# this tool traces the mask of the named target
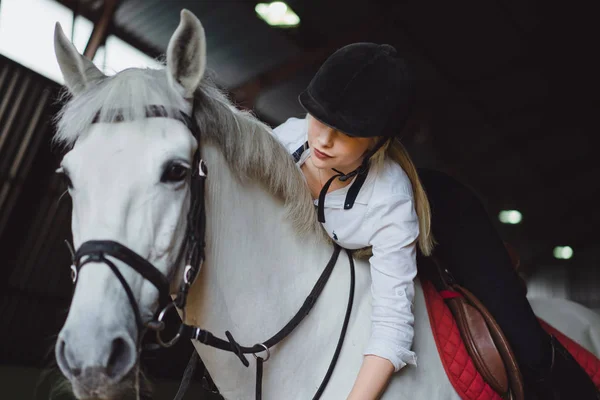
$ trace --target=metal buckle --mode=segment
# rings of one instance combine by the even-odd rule
[[[72,282],[75,284],[77,280],[78,276],[78,272],[76,266],[72,264],[70,267],[71,275]]]
[[[265,362],[269,360],[270,356],[270,352],[269,348],[265,345],[261,343],[259,343],[255,344],[264,348],[266,353],[266,358],[263,359],[263,362]],[[259,357],[255,354],[257,353],[252,353],[252,354],[256,360]]]
[[[201,177],[206,177],[207,175],[207,169],[206,164],[203,159],[200,159],[199,164],[198,175]]]
[[[191,286],[195,280],[197,273],[193,276],[189,277],[194,271],[193,267],[189,264],[185,266],[183,277],[184,282],[187,286]]]
[[[163,341],[160,331],[164,330],[165,325],[163,319],[166,314],[171,308],[175,308],[175,303],[171,302],[161,311],[156,321],[155,322],[155,326],[160,328],[156,330],[156,336],[158,344],[165,348],[171,347],[179,340],[181,336],[182,328],[183,324],[180,325],[180,329],[174,337],[168,341]],[[182,309],[183,314],[182,319],[185,323],[186,317],[185,309]]]

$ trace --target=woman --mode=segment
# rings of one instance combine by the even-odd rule
[[[438,243],[435,251],[461,284],[478,296],[496,318],[511,343],[524,375],[529,393],[543,399],[572,399],[577,384],[578,399],[596,399],[597,392],[591,380],[561,345],[542,329],[531,309],[506,252],[480,204],[470,191],[447,176],[433,171],[420,172],[425,187],[432,197],[432,216],[428,198],[412,161],[396,137],[403,129],[414,102],[414,82],[405,63],[392,46],[369,43],[355,43],[338,50],[324,64],[298,99],[308,114],[305,119],[292,118],[274,130],[275,134],[294,156],[315,199],[320,221],[331,238],[343,247],[353,249],[372,247],[371,267],[373,304],[371,338],[364,352],[364,360],[348,399],[374,399],[380,396],[392,374],[408,364],[416,365],[416,355],[411,351],[414,319],[412,309],[417,248],[427,257],[433,250],[433,235]]]

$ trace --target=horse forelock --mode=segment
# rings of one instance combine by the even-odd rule
[[[73,144],[81,134],[88,130],[98,113],[101,121],[111,122],[116,120],[127,121],[132,121],[145,118],[146,106],[153,104],[165,106],[169,113],[173,114],[179,109],[185,109],[187,103],[170,87],[164,70],[131,68],[123,71],[113,76],[106,77],[84,92],[67,100],[55,119],[57,131],[53,141],[68,147]]]

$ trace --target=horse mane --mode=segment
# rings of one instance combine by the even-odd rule
[[[210,140],[220,148],[234,175],[242,180],[249,179],[259,182],[273,195],[284,202],[288,217],[299,234],[316,234],[323,238],[328,238],[317,219],[311,195],[301,173],[284,147],[274,136],[271,129],[249,112],[237,109],[222,91],[217,88],[209,73],[202,80],[195,93],[195,119],[203,135],[203,140]],[[70,148],[80,135],[89,129],[98,112],[101,121],[133,121],[145,118],[146,105],[163,105],[171,115],[190,106],[170,85],[164,70],[131,68],[102,79],[83,93],[68,99],[55,118],[56,132],[53,142]]]

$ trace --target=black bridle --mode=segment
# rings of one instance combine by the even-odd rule
[[[138,348],[147,329],[155,331],[158,345],[164,347],[170,347],[183,337],[196,340],[206,345],[234,353],[246,367],[250,366],[245,354],[252,354],[257,361],[256,388],[256,400],[261,399],[263,365],[270,357],[270,349],[288,336],[309,313],[325,286],[337,262],[341,247],[334,243],[334,250],[329,262],[299,310],[283,328],[270,338],[263,342],[250,347],[240,346],[229,331],[225,332],[226,340],[215,336],[210,332],[197,327],[185,324],[185,308],[189,290],[196,278],[204,260],[206,225],[204,194],[207,171],[206,165],[200,158],[201,132],[195,120],[183,112],[168,110],[163,106],[150,105],[146,109],[146,118],[159,117],[176,119],[185,124],[197,141],[198,147],[194,157],[190,183],[191,204],[187,217],[186,234],[175,265],[180,265],[183,255],[186,261],[182,280],[175,299],[170,299],[170,284],[166,277],[146,259],[124,245],[114,241],[94,240],[84,242],[74,254],[71,269],[73,283],[77,285],[77,278],[82,268],[91,262],[106,264],[116,276],[125,291],[135,316],[138,329]],[[145,324],[130,286],[112,260],[113,258],[119,260],[134,270],[155,286],[159,294],[159,314]],[[354,262],[350,251],[346,250],[350,264],[351,277],[349,298],[343,325],[333,358],[322,382],[313,398],[320,398],[332,374],[342,347],[352,308],[355,282]],[[168,341],[163,340],[160,333],[165,329],[164,318],[165,314],[174,307],[183,311],[182,322],[176,335]],[[194,350],[175,400],[182,399],[198,359],[197,354]],[[124,120],[121,113],[109,122],[120,122]],[[98,112],[92,123],[100,122],[100,112]],[[266,358],[257,355],[266,351]]]
[[[184,255],[186,260],[183,278],[178,290],[177,297],[171,302],[170,295],[170,284],[166,277],[151,263],[121,243],[105,240],[95,240],[84,242],[74,254],[71,268],[73,282],[76,283],[80,270],[89,263],[94,262],[106,264],[116,276],[123,287],[134,312],[138,329],[138,346],[147,329],[155,330],[158,344],[163,347],[170,347],[178,341],[181,330],[175,337],[168,341],[164,341],[161,336],[161,332],[165,327],[163,320],[166,312],[175,307],[185,310],[188,292],[197,276],[204,259],[206,220],[204,205],[204,190],[207,173],[206,164],[200,158],[200,145],[201,133],[196,121],[180,110],[169,110],[163,106],[151,105],[146,107],[146,118],[158,117],[175,119],[183,123],[197,140],[198,148],[195,153],[190,178],[190,208],[188,212],[185,237],[175,264],[179,265]],[[137,272],[144,278],[153,284],[159,293],[159,307],[161,311],[156,319],[145,323],[143,319],[131,288],[113,262],[107,256],[119,260]],[[121,111],[109,122],[120,122],[124,121]],[[99,111],[91,123],[102,122]]]

